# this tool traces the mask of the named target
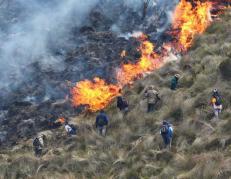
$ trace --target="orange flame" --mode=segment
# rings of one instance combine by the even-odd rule
[[[195,1],[195,7],[193,7],[192,3],[188,2],[185,0],[181,0],[181,1],[176,8],[174,13],[173,22],[173,28],[176,29],[180,31],[177,35],[178,42],[178,46],[177,48],[183,51],[187,50],[192,44],[194,37],[198,34],[200,34],[204,32],[210,23],[211,21],[211,16],[210,11],[212,7],[212,3],[208,2],[205,2]]]
[[[141,53],[141,57],[137,63],[135,64],[123,64],[117,73],[117,80],[119,84],[124,85],[131,83],[133,80],[139,77],[145,72],[151,71],[152,70],[158,67],[159,62],[158,55],[153,52],[154,46],[150,41],[145,40],[145,41],[142,42],[140,47],[139,49]]]
[[[97,77],[92,81],[86,80],[78,82],[75,87],[71,88],[72,98],[72,104],[76,107],[82,105],[87,106],[89,110],[94,112],[104,108],[117,96],[119,95],[121,87],[132,82],[136,79],[140,77],[143,73],[151,71],[162,66],[164,62],[163,63],[163,58],[168,54],[167,51],[173,49],[173,51],[177,50],[179,52],[186,51],[192,44],[194,37],[198,34],[203,33],[211,22],[211,16],[210,11],[212,7],[212,3],[207,1],[208,2],[201,2],[198,0],[194,3],[195,7],[193,7],[192,3],[188,2],[185,0],[181,0],[181,1],[176,8],[174,13],[173,24],[173,32],[178,32],[174,34],[177,40],[174,44],[172,43],[165,44],[160,56],[153,51],[154,46],[151,42],[147,40],[149,38],[144,34],[140,34],[138,38],[141,42],[139,50],[141,53],[141,57],[136,64],[123,64],[117,73],[117,78],[118,84],[107,84],[104,80]],[[121,54],[122,58],[124,55],[124,51]]]
[[[66,120],[64,120],[66,119],[62,117],[57,120],[57,121],[61,123],[62,124],[64,124]]]
[[[86,80],[78,82],[75,87],[73,87],[71,91],[72,97],[72,103],[74,107],[80,106],[81,105],[87,105],[89,110],[94,112],[104,108],[111,102],[111,100],[119,94],[120,87],[111,84],[107,84],[104,80],[97,77],[92,81]]]

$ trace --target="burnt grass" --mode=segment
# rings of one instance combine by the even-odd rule
[[[49,49],[55,58],[60,58],[64,60],[54,67],[52,66],[46,66],[38,61],[31,64],[21,70],[24,75],[23,80],[19,81],[12,75],[11,79],[13,82],[9,88],[2,88],[0,96],[0,128],[3,133],[1,137],[8,140],[1,140],[1,145],[11,145],[17,142],[18,138],[29,138],[38,132],[47,129],[47,124],[49,119],[55,119],[61,116],[68,118],[76,115],[82,112],[83,108],[73,108],[70,102],[67,98],[71,99],[70,89],[78,81],[86,79],[92,79],[96,76],[104,79],[110,83],[116,83],[115,74],[117,69],[122,63],[134,63],[140,58],[140,54],[137,49],[141,43],[135,38],[131,37],[129,38],[121,37],[118,33],[111,30],[112,25],[117,21],[117,16],[125,17],[117,23],[121,31],[120,34],[125,34],[132,33],[134,30],[146,32],[150,39],[157,44],[161,45],[166,39],[168,35],[161,34],[157,32],[158,26],[154,26],[148,23],[152,13],[142,20],[138,12],[123,6],[119,3],[113,7],[114,12],[110,12],[111,16],[109,17],[107,12],[101,8],[110,7],[110,3],[105,2],[104,4],[99,4],[90,12],[82,26],[70,29],[70,44],[75,43],[68,49],[68,44],[59,49],[51,43]],[[167,17],[165,13],[156,10],[156,24],[161,25]],[[120,55],[123,49],[130,55],[123,58]]]
[[[230,143],[231,89],[229,68],[231,56],[231,31],[230,10],[222,17],[222,21],[215,22],[204,34],[197,38],[194,46],[188,53],[176,62],[170,62],[161,69],[134,83],[132,87],[124,89],[123,92],[128,100],[131,108],[128,114],[124,117],[118,112],[114,102],[105,110],[110,118],[110,126],[107,137],[103,138],[97,135],[94,128],[95,113],[81,114],[81,109],[74,109],[65,97],[69,92],[69,87],[65,80],[71,81],[72,85],[77,81],[84,79],[90,79],[95,75],[105,78],[110,82],[114,82],[114,75],[110,75],[112,70],[119,66],[121,62],[120,52],[125,49],[131,56],[125,60],[134,62],[140,57],[136,49],[140,44],[134,37],[127,40],[112,33],[109,28],[113,20],[104,16],[98,11],[93,11],[90,15],[88,24],[78,29],[73,29],[73,37],[82,42],[81,46],[66,52],[62,70],[45,69],[38,63],[31,64],[24,72],[29,76],[25,81],[5,96],[1,96],[0,135],[2,142],[0,153],[0,177],[5,178],[114,178],[167,178],[171,175],[175,178],[227,178],[231,172],[230,165]],[[162,101],[154,113],[149,114],[145,112],[146,106],[143,97],[144,90],[150,84],[154,84],[159,91]],[[64,116],[72,123],[78,126],[78,136],[70,137],[66,136],[63,127],[47,130],[47,119],[60,117]],[[159,134],[159,127],[163,119],[167,119],[173,124],[174,130],[173,146],[171,151],[163,150],[162,140]],[[213,88],[218,88],[224,100],[224,109],[220,119],[214,122],[214,116],[209,101]],[[46,146],[42,157],[38,159],[33,155],[32,144],[32,138],[41,131],[47,136]],[[173,92],[169,88],[169,83],[173,72],[181,73],[180,88]],[[126,33],[139,23],[135,22],[123,27]],[[139,17],[134,14],[130,19]],[[217,43],[209,43],[213,41]]]

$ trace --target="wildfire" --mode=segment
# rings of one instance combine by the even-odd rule
[[[213,4],[209,1],[201,2],[197,0],[189,2],[185,0],[181,0],[175,10],[173,18],[172,33],[170,33],[176,37],[176,42],[164,44],[162,49],[161,55],[156,54],[154,51],[154,45],[150,42],[145,34],[141,33],[137,33],[134,35],[141,43],[139,50],[141,54],[141,56],[137,63],[133,64],[122,64],[120,69],[118,70],[116,78],[117,78],[117,84],[107,84],[104,80],[97,77],[92,81],[86,80],[78,82],[75,87],[71,88],[72,98],[72,103],[75,107],[83,105],[88,107],[89,110],[94,112],[104,108],[118,95],[121,88],[125,85],[129,84],[138,78],[142,76],[143,73],[148,72],[160,67],[165,63],[163,59],[167,56],[169,51],[180,52],[186,51],[192,44],[194,37],[198,34],[203,33],[211,22],[211,12]],[[120,54],[122,58],[127,55],[125,50]]]
[[[120,87],[115,85],[109,84],[107,84],[104,80],[97,77],[92,81],[86,80],[78,82],[75,87],[74,86],[71,90],[72,98],[72,103],[74,107],[82,105],[87,106],[89,110],[94,112],[95,111],[105,108],[111,101],[111,100],[119,94]]]
[[[158,55],[153,52],[154,46],[150,41],[146,40],[144,40],[141,44],[139,50],[141,53],[141,57],[137,63],[135,64],[123,64],[117,73],[117,80],[120,85],[125,85],[130,83],[135,79],[139,77],[145,72],[153,70],[153,69],[158,67],[159,62],[158,57]]]
[[[198,34],[200,34],[204,32],[210,23],[211,21],[211,16],[210,11],[212,7],[212,3],[210,2],[205,2],[195,1],[194,4],[195,4],[193,8],[193,4],[185,0],[181,0],[181,1],[176,8],[174,13],[173,22],[173,29],[179,30],[180,32],[176,34],[177,38],[177,46],[178,50],[183,51],[187,50],[192,44],[194,37]]]

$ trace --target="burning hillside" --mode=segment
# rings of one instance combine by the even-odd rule
[[[140,73],[147,70],[151,70],[156,54],[151,52],[153,47],[152,42],[149,42],[147,38],[143,39],[138,39],[132,36],[133,32],[143,31],[144,32],[153,32],[152,36],[155,37],[157,43],[162,42],[161,35],[163,31],[157,31],[160,28],[165,30],[169,24],[170,17],[166,15],[174,6],[174,2],[163,1],[149,4],[147,8],[145,18],[142,17],[143,2],[139,0],[132,1],[128,0],[109,1],[91,0],[80,2],[74,0],[62,1],[55,0],[47,1],[35,0],[29,4],[27,0],[16,0],[12,1],[2,1],[0,4],[0,39],[2,43],[0,48],[1,64],[0,86],[1,90],[0,99],[0,128],[2,132],[0,136],[2,142],[8,137],[8,142],[13,142],[20,138],[28,137],[34,134],[35,131],[42,130],[47,128],[47,121],[56,119],[63,116],[70,116],[78,114],[83,109],[78,105],[88,107],[93,111],[106,107],[113,98],[119,94],[119,90],[132,79],[133,80],[140,77]],[[125,78],[121,76],[129,72],[129,68],[136,69],[136,72]],[[75,82],[79,82],[77,86],[70,90]],[[122,51],[126,52],[123,58],[120,54]],[[70,100],[77,109],[70,105]],[[123,68],[119,67],[126,63]],[[120,75],[120,84],[118,84],[119,78]],[[143,60],[139,62],[141,57]]]
[[[34,156],[33,149],[33,138],[19,140],[10,147],[0,147],[0,178],[8,179],[15,178],[41,178],[46,179],[55,178],[59,179],[88,178],[100,179],[105,178],[116,179],[120,178],[129,179],[155,178],[166,179],[170,178],[185,179],[229,179],[231,172],[231,98],[231,30],[231,11],[227,10],[223,15],[219,16],[220,20],[211,24],[203,34],[196,38],[192,47],[178,62],[170,62],[154,72],[133,83],[133,87],[123,89],[123,96],[129,103],[129,112],[125,115],[113,104],[104,110],[109,118],[107,135],[103,138],[96,133],[95,122],[98,113],[87,113],[71,116],[68,120],[70,125],[77,126],[77,135],[68,136],[64,126],[54,129],[45,130],[37,133],[40,137],[45,133],[44,145],[40,157]],[[47,112],[50,106],[54,107],[52,111],[59,105],[62,111],[68,111],[61,102],[55,101],[51,105],[47,102],[42,104],[38,107],[34,105],[28,107],[29,103],[19,104],[11,109],[11,120],[7,120],[13,127],[13,132],[21,135],[27,127],[32,132],[35,117]],[[161,101],[152,113],[147,113],[147,100],[143,99],[145,90],[151,84],[158,89]],[[161,123],[166,119],[173,125],[174,131],[171,150],[164,149],[163,139],[160,133]],[[213,106],[208,105],[215,87],[221,93],[223,109],[218,118],[214,118]],[[98,88],[103,92],[114,91],[114,86],[110,89],[101,86],[110,86],[110,80],[105,83],[96,78],[91,89]],[[181,75],[178,88],[174,91],[170,90],[170,77],[177,72]],[[123,61],[128,61],[129,53],[129,47],[126,51]],[[81,81],[81,86],[91,83],[91,81]],[[99,97],[91,90],[90,94],[95,98]],[[171,45],[165,44],[164,49],[170,49]],[[4,131],[0,131],[1,141],[4,135]],[[38,128],[39,120],[36,120],[36,127]],[[9,136],[7,140],[16,141]],[[21,118],[25,119],[30,118],[22,123]],[[59,118],[60,122],[64,122],[64,118]],[[159,49],[154,48],[160,55]],[[131,64],[135,64],[139,61],[135,61]],[[6,121],[1,126],[6,125]],[[14,116],[18,117],[16,121]],[[141,57],[140,53],[137,58]]]
[[[173,29],[176,29],[176,33],[174,34],[176,37],[176,47],[179,51],[183,50],[182,51],[186,50],[190,47],[191,47],[193,40],[194,39],[196,35],[203,33],[211,22],[212,20],[211,15],[212,3],[208,1],[209,2],[204,2],[196,1],[194,5],[186,0],[182,0],[176,8],[173,17]]]
[[[0,49],[1,63],[1,68],[0,121],[2,134],[0,136],[2,142],[7,138],[13,142],[20,138],[28,137],[38,130],[47,129],[47,121],[56,119],[60,117],[79,114],[84,108],[94,112],[104,108],[119,94],[122,88],[133,83],[137,79],[142,78],[145,73],[150,72],[163,66],[166,58],[170,53],[179,54],[186,51],[192,44],[195,36],[202,33],[228,3],[227,1],[189,1],[183,0],[179,2],[166,0],[152,2],[144,10],[143,1],[136,0],[136,2],[120,0],[115,2],[94,0],[83,3],[78,3],[74,0],[63,2],[55,0],[48,2],[35,0],[30,6],[25,0],[15,0],[15,4],[5,1],[1,4],[0,19],[0,38],[3,43]]]
[[[169,32],[172,36],[174,40],[168,44],[168,48],[173,49],[176,53],[180,53],[185,51],[191,46],[196,35],[203,33],[212,21],[212,10],[215,9],[220,10],[225,6],[222,2],[220,4],[216,2],[206,1],[191,1],[181,0],[175,9],[173,15],[172,28]],[[166,57],[165,51],[163,49],[158,55],[155,51],[153,42],[148,41],[147,35],[142,35],[137,38],[140,40],[140,46],[137,50],[141,52],[141,56],[137,63],[132,63],[122,64],[120,68],[117,71],[116,77],[117,81],[113,86],[117,86],[117,88],[121,88],[126,85],[133,82],[136,79],[141,77],[145,73],[153,70],[160,67],[165,63],[163,59]],[[86,96],[79,91],[94,91],[95,89],[96,94],[98,89],[92,88],[94,82],[89,82],[88,80],[88,85],[82,86],[82,82],[78,82],[73,90],[73,96],[72,101],[74,106],[84,105],[89,106],[95,105],[94,111],[101,109],[111,102],[111,100],[120,93],[113,91],[106,99],[104,95],[100,96],[101,95],[97,96],[97,99],[101,98],[103,99],[97,100],[91,95]],[[104,82],[104,88],[108,88],[109,85]],[[95,101],[99,101],[98,105]],[[104,79],[99,79],[102,81]],[[101,105],[103,101],[103,105]]]

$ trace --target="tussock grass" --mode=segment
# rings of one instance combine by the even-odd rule
[[[47,136],[46,150],[41,158],[33,157],[32,140],[22,141],[13,148],[1,151],[0,158],[0,178],[30,178],[47,179],[53,178],[68,179],[77,178],[84,179],[92,178],[96,179],[121,178],[135,179],[142,178],[164,179],[169,178],[187,179],[202,178],[228,178],[231,174],[231,126],[231,94],[230,79],[231,36],[230,32],[231,26],[231,15],[229,11],[222,17],[223,21],[212,24],[205,34],[196,38],[195,43],[190,52],[177,62],[171,62],[162,68],[133,84],[133,88],[126,88],[123,92],[130,105],[130,111],[125,117],[117,110],[115,100],[106,110],[110,120],[107,137],[101,137],[95,131],[94,125],[96,114],[90,113],[71,118],[72,123],[77,125],[79,133],[74,137],[67,137],[63,128],[51,131],[43,131]],[[157,105],[156,112],[146,114],[147,103],[143,97],[145,88],[152,83],[159,91],[162,101]],[[165,118],[173,124],[174,134],[171,152],[164,150],[159,130],[161,123]],[[209,103],[211,92],[214,88],[218,88],[223,97],[224,109],[218,121],[213,122],[214,117],[212,109]],[[169,88],[171,76],[176,73],[181,74],[179,89],[172,92]]]

